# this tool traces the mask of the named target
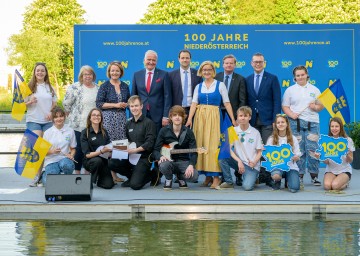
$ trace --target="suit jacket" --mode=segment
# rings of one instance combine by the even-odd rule
[[[169,75],[170,80],[172,89],[173,101],[172,105],[178,105],[182,106],[183,94],[183,92],[181,80],[180,69],[177,69],[170,72]],[[195,88],[197,84],[198,84],[202,81],[202,77],[197,76],[197,70],[190,68],[191,78],[191,83],[192,95],[193,93]]]
[[[230,82],[230,89],[228,93],[231,106],[233,110],[234,117],[236,120],[237,115],[235,114],[239,107],[247,105],[247,91],[245,79],[244,77],[236,73],[233,73],[232,78]],[[219,72],[215,77],[215,79],[220,81],[224,81],[224,72]]]
[[[134,73],[133,77],[132,86],[132,95],[138,95],[142,100],[144,106],[142,111],[145,117],[148,106],[152,121],[161,125],[162,117],[168,117],[170,107],[172,106],[172,96],[171,87],[168,75],[166,71],[155,68],[151,85],[149,94],[146,90],[146,83],[145,81],[146,77],[145,75],[146,69],[143,69]]]
[[[247,91],[248,95],[248,103],[252,110],[252,117],[250,121],[250,125],[254,126],[256,121],[256,114],[257,110],[260,119],[263,125],[270,125],[275,121],[276,114],[281,113],[281,91],[279,81],[276,76],[265,71],[263,77],[261,81],[258,96],[255,92],[254,85],[254,73],[246,78]]]

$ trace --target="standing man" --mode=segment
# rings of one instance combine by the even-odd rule
[[[247,102],[247,91],[245,79],[244,77],[234,72],[236,65],[236,59],[234,55],[230,54],[223,57],[223,64],[224,72],[218,73],[215,77],[216,80],[223,81],[227,88],[230,102],[234,115],[235,120],[236,118],[236,113],[238,109],[242,106],[246,106]],[[223,105],[221,106],[224,115],[226,111]]]
[[[197,76],[197,69],[190,68],[191,56],[190,51],[184,49],[179,52],[178,59],[180,64],[180,68],[172,71],[169,74],[170,81],[172,86],[172,90],[173,100],[172,105],[178,105],[182,106],[185,110],[187,116],[188,116],[192,99],[193,92],[197,84],[198,84],[202,81],[201,77]]]
[[[255,72],[246,78],[248,98],[248,103],[252,110],[252,116],[250,122],[251,126],[255,127],[260,132],[264,145],[267,141],[268,137],[272,134],[274,121],[277,114],[281,113],[281,91],[278,77],[269,73],[264,70],[265,64],[265,60],[263,54],[259,53],[255,53],[252,57],[251,64]],[[270,173],[261,168],[261,171],[259,179],[260,183],[264,182],[269,185],[271,180]]]
[[[114,171],[128,178],[129,179],[120,185],[123,187],[130,187],[135,190],[141,189],[145,184],[149,182],[151,178],[150,173],[151,163],[147,160],[152,152],[156,138],[156,130],[154,122],[149,119],[142,113],[143,105],[139,96],[133,94],[128,101],[128,105],[133,116],[126,124],[126,137],[130,143],[134,142],[136,144],[136,148],[126,150],[130,154],[142,154],[136,165],[131,164],[128,159],[110,159],[109,164],[109,169]]]
[[[145,69],[143,69],[134,73],[132,84],[132,95],[139,95],[144,106],[142,113],[154,122],[158,133],[163,125],[164,126],[168,125],[168,116],[169,110],[172,104],[172,97],[170,81],[167,72],[156,68],[158,57],[156,52],[152,50],[149,50],[145,53],[144,62]]]

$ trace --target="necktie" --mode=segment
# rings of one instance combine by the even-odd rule
[[[187,105],[188,89],[188,71],[184,71],[185,76],[184,81],[184,86],[183,97],[182,104],[185,108]]]
[[[259,88],[260,84],[259,86],[259,79],[260,75],[256,75],[255,87],[255,91],[257,95],[258,94]]]
[[[229,77],[230,76],[226,75],[225,80],[225,84],[227,88],[228,92],[230,88],[229,82],[228,79],[229,81]]]
[[[149,94],[150,90],[151,82],[151,78],[152,72],[148,72],[148,76],[146,86],[146,90]]]

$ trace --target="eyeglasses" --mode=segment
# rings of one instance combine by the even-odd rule
[[[255,64],[263,64],[265,62],[263,61],[251,61]]]
[[[285,114],[276,114],[276,117],[280,116],[283,117],[287,117],[287,115]]]
[[[84,73],[83,76],[93,76],[93,74],[91,73]]]
[[[242,135],[241,136],[240,141],[243,143],[245,140],[244,136],[247,134],[244,132],[240,134]]]
[[[212,69],[203,69],[202,72],[212,72],[214,70]]]

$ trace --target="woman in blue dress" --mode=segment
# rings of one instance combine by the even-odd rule
[[[223,102],[227,112],[232,121],[234,127],[236,124],[228,96],[228,92],[224,83],[214,79],[216,72],[215,67],[211,61],[205,61],[199,66],[198,75],[203,77],[203,82],[197,85],[194,92],[188,120],[185,126],[192,126],[192,121],[194,116],[194,122],[193,129],[198,147],[205,147],[207,150],[207,154],[199,154],[196,167],[200,174],[203,174],[207,177],[202,185],[207,186],[211,183],[211,177],[213,177],[213,181],[210,188],[216,188],[220,183],[221,170],[217,160],[217,153],[220,140],[220,126],[221,118],[220,109],[221,101]]]
[[[111,141],[120,140],[126,138],[125,130],[127,102],[130,96],[130,93],[128,85],[119,79],[124,75],[124,69],[119,61],[113,61],[108,65],[107,70],[107,76],[109,80],[102,84],[99,89],[96,100],[96,107],[102,110],[103,116],[103,121],[104,127],[107,131],[109,135]],[[116,182],[124,181],[115,175],[116,173],[111,172],[115,183]]]

